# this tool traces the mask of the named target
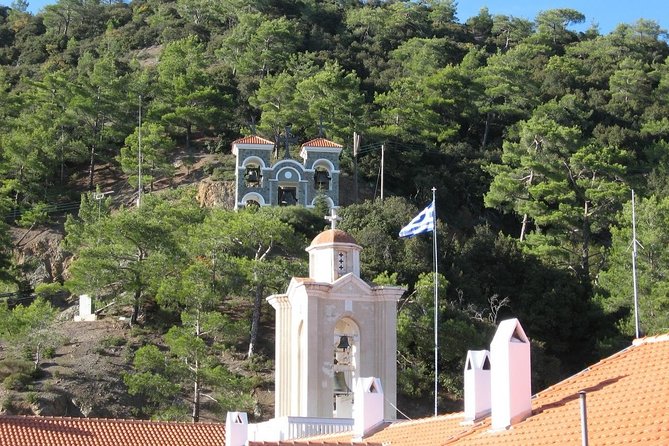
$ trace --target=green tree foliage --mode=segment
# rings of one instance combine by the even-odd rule
[[[192,391],[192,421],[198,422],[203,391],[207,385],[216,385],[222,376],[232,376],[223,366],[214,359],[223,342],[231,344],[239,332],[239,324],[235,324],[217,310],[220,300],[212,285],[211,274],[207,265],[201,261],[196,261],[177,276],[162,282],[156,298],[162,306],[180,308],[182,326],[171,328],[165,336],[166,343],[171,353],[179,363],[179,374],[186,383],[190,383]]]
[[[446,274],[449,282],[448,298],[454,305],[474,319],[490,323],[496,323],[508,317],[519,317],[527,333],[533,333],[532,339],[543,345],[543,355],[546,360],[555,361],[553,373],[535,377],[546,385],[552,380],[581,369],[594,359],[597,345],[595,341],[606,320],[594,303],[584,298],[584,290],[574,278],[572,273],[557,267],[543,264],[539,257],[523,252],[521,243],[510,237],[495,233],[488,227],[477,227],[474,235],[465,242],[456,244],[453,248],[454,256],[452,265]]]
[[[103,57],[96,60],[89,55],[80,59],[78,69],[79,75],[74,88],[74,93],[68,111],[72,118],[72,124],[76,130],[75,137],[78,142],[86,147],[88,158],[88,186],[91,191],[94,187],[94,174],[97,163],[101,160],[106,161],[110,156],[112,150],[122,139],[124,134],[129,131],[126,109],[129,105],[126,100],[127,80],[121,72],[120,63],[109,56]]]
[[[581,23],[585,21],[585,16],[581,13],[575,10],[567,8],[553,9],[540,12],[537,16],[536,20],[539,38],[545,36],[555,45],[559,42],[563,44],[575,38],[575,34],[567,29],[568,25]]]
[[[231,212],[213,212],[205,221],[198,235],[205,238],[200,246],[201,254],[223,254],[221,261],[236,265],[242,280],[237,286],[242,288],[242,293],[252,295],[253,307],[248,353],[249,358],[254,355],[258,337],[262,304],[268,292],[281,290],[289,278],[303,268],[294,258],[297,251],[305,246],[304,238],[297,235],[291,227],[272,215],[272,211],[261,210],[247,210],[239,213]]]
[[[216,124],[224,115],[219,108],[226,105],[227,98],[212,85],[212,79],[208,74],[206,70],[207,63],[205,58],[204,47],[195,37],[191,36],[181,40],[169,43],[162,52],[158,66],[158,100],[153,103],[150,113],[155,116],[159,116],[164,123],[185,129],[186,143],[186,149],[190,154],[190,147],[193,129],[205,130]]]
[[[66,283],[69,289],[78,294],[87,294],[103,299],[110,297],[129,301],[132,306],[131,323],[136,323],[144,304],[153,297],[161,279],[179,254],[179,247],[173,236],[170,228],[152,206],[152,200],[145,200],[144,205],[138,209],[124,210],[112,215],[98,220],[87,228],[76,251],[76,258],[70,269],[71,278]]]
[[[407,396],[421,398],[433,396],[434,382],[434,340],[435,336],[434,311],[435,300],[434,293],[434,273],[422,273],[419,278],[412,293],[400,303],[398,314],[398,381],[400,393]],[[443,393],[452,397],[461,396],[463,391],[462,372],[462,365],[468,349],[484,348],[494,327],[489,322],[475,321],[459,310],[445,299],[448,282],[441,274],[438,279],[438,332],[439,354],[438,358],[439,378],[439,386]],[[441,396],[439,404],[443,406],[445,398]]]
[[[384,201],[376,200],[346,207],[342,212],[342,220],[340,227],[350,233],[365,250],[361,254],[361,268],[363,277],[373,278],[386,271],[396,271],[400,274],[398,279],[400,283],[413,283],[421,272],[431,270],[431,244],[429,240],[419,237],[407,239],[399,238],[399,231],[405,225],[417,214],[418,210],[404,199],[397,197],[391,197]]]
[[[139,157],[141,152],[141,171],[143,185],[149,184],[152,192],[155,179],[159,177],[166,177],[171,178],[174,168],[171,161],[176,145],[161,125],[149,122],[142,125],[141,130],[138,126],[135,132],[126,138],[125,146],[121,148],[119,159],[122,169],[128,176],[130,184],[134,187],[138,187],[140,162]]]
[[[94,225],[97,221],[104,217],[108,217],[110,213],[111,203],[111,198],[108,194],[104,194],[99,191],[85,193],[81,195],[78,217],[68,215],[65,222],[65,228],[66,236],[64,240],[64,248],[72,250],[76,250],[85,242],[85,238],[90,230],[90,226]]]
[[[12,310],[8,310],[5,301],[0,309],[0,338],[8,342],[16,354],[28,351],[33,360],[34,370],[39,369],[45,348],[57,346],[60,340],[53,332],[52,327],[58,310],[42,298],[38,298],[29,305],[17,305]]]
[[[590,266],[592,257],[595,253],[592,239],[607,228],[613,218],[612,213],[621,202],[626,192],[625,180],[625,168],[630,156],[629,152],[619,147],[604,147],[584,139],[580,129],[575,125],[584,119],[583,110],[573,98],[565,97],[560,103],[550,102],[537,109],[531,119],[521,122],[518,141],[505,143],[502,163],[489,167],[494,176],[489,193],[485,196],[488,206],[506,207],[522,217],[519,239],[524,240],[529,220],[533,222],[535,230],[528,238],[528,243],[534,252],[541,253],[552,252],[549,256],[555,264],[567,264],[575,271],[582,285],[590,289],[592,280]]]
[[[72,126],[67,115],[68,104],[73,96],[68,84],[67,72],[60,71],[46,76],[43,81],[31,83],[29,89],[22,97],[20,114],[13,119],[11,127],[3,139],[2,166],[5,170],[3,177],[6,185],[11,188],[15,205],[28,205],[38,202],[40,197],[55,178],[63,179],[62,169],[65,162],[77,158],[80,153],[78,145],[72,142],[68,134]]]
[[[636,262],[640,328],[644,334],[653,335],[666,332],[669,325],[668,311],[669,307],[669,295],[665,278],[668,258],[666,224],[669,217],[669,201],[666,197],[662,198],[652,196],[636,202],[637,252]],[[627,202],[620,214],[617,225],[612,229],[612,241],[606,269],[600,275],[601,294],[599,297],[604,309],[615,317],[623,333],[631,338],[635,332],[634,297],[632,274],[632,212],[631,202]]]

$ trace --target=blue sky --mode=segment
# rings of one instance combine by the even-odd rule
[[[560,1],[550,0],[456,0],[458,4],[457,11],[457,16],[460,22],[464,22],[468,18],[477,14],[482,7],[488,7],[490,14],[501,14],[534,19],[538,12],[550,9],[565,8],[575,9],[586,16],[586,21],[578,30],[587,29],[594,23],[598,24],[601,33],[606,34],[613,30],[620,23],[632,24],[641,18],[657,21],[663,29],[669,29],[669,0],[638,0],[634,2],[619,0],[564,0]]]
[[[654,20],[660,24],[662,28],[669,29],[669,0],[638,0],[632,3],[621,0],[564,0],[560,1],[550,0],[457,0],[457,16],[460,22],[464,22],[468,18],[477,14],[482,7],[488,7],[491,14],[503,14],[526,18],[532,20],[542,10],[558,8],[570,8],[578,10],[586,16],[585,24],[575,29],[582,30],[587,28],[593,23],[598,23],[601,33],[606,34],[613,30],[620,23],[633,23],[640,18]],[[36,13],[46,4],[54,4],[55,0],[28,0],[30,12]],[[10,5],[13,0],[0,0],[0,5]]]

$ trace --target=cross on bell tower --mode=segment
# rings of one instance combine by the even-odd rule
[[[332,230],[336,229],[337,222],[342,221],[342,219],[337,213],[335,208],[334,207],[330,209],[330,213],[331,212],[329,216],[324,217],[324,219],[329,221],[331,224],[331,228]]]
[[[284,155],[284,159],[291,159],[290,152],[290,144],[298,143],[298,138],[294,136],[291,132],[291,126],[286,126],[284,131],[284,135],[277,135],[276,138],[277,142],[277,146],[283,142],[285,151]]]
[[[320,116],[319,119],[319,126],[318,137],[323,138],[325,137],[325,130],[322,116]]]

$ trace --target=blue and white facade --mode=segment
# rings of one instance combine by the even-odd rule
[[[232,143],[232,152],[236,157],[236,185],[235,210],[252,203],[262,206],[272,206],[299,205],[307,207],[313,207],[318,196],[322,195],[330,208],[339,207],[339,181],[340,177],[339,158],[343,146],[323,138],[317,138],[302,144],[300,154],[302,163],[289,158],[272,160],[275,147],[275,142],[254,135],[239,139]]]

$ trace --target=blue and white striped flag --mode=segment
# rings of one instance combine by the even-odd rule
[[[409,224],[402,228],[399,234],[400,237],[411,237],[425,232],[434,231],[435,219],[434,211],[435,207],[433,202],[417,215]]]

